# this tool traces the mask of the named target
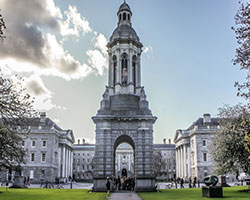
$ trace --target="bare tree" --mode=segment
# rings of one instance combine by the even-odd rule
[[[6,29],[5,23],[1,14],[0,15],[0,40],[1,38],[2,42],[5,37],[3,34],[3,29]]]

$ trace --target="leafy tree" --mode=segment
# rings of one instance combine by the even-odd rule
[[[241,68],[242,69],[247,71],[246,81],[243,83],[236,82],[235,85],[238,89],[237,95],[242,97],[248,100],[248,110],[250,107],[250,30],[250,4],[248,1],[245,6],[243,3],[242,3],[236,15],[235,16],[235,22],[236,26],[231,28],[235,31],[237,42],[239,46],[236,50],[236,55],[234,60],[233,61],[234,65],[239,64]],[[247,149],[250,154],[250,132],[245,132],[245,136],[244,141]],[[249,127],[249,123],[248,119],[243,119],[243,124],[244,122],[246,126],[248,125]]]
[[[22,86],[22,82],[19,78],[16,82],[10,79],[4,78],[0,73],[0,167],[11,168],[16,165],[22,163],[24,160],[25,154],[25,150],[22,146],[22,139],[28,132],[28,125],[31,120],[31,117],[35,115],[35,111],[33,110],[32,105],[33,101],[29,95],[25,93],[25,90]],[[2,17],[0,17],[0,38],[2,39],[4,38],[2,29],[6,28]],[[1,73],[1,67],[0,70]]]
[[[235,22],[236,26],[231,28],[235,31],[237,42],[239,46],[236,50],[235,60],[234,58],[233,61],[234,65],[239,64],[242,70],[246,70],[247,72],[246,81],[243,83],[236,82],[234,86],[238,87],[238,91],[237,95],[249,100],[250,98],[250,30],[250,4],[248,1],[245,6],[243,3],[242,3],[236,15],[235,16]]]
[[[219,110],[219,115],[221,119],[220,122],[220,129],[213,139],[211,147],[211,153],[212,157],[215,162],[215,171],[219,174],[224,174],[232,172],[243,171],[249,173],[250,171],[250,164],[249,153],[245,147],[246,143],[244,141],[245,134],[250,131],[249,126],[250,113],[247,111],[247,107],[239,104],[233,107],[225,106]],[[245,123],[247,119],[248,123]]]
[[[161,151],[155,151],[154,154],[155,168],[155,172],[157,176],[161,176],[164,171],[164,170],[166,166],[165,160],[164,159],[161,153]]]

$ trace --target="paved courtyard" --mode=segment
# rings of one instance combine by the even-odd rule
[[[114,192],[116,193],[112,193],[110,197],[109,196],[108,200],[141,200],[141,198],[134,192]]]

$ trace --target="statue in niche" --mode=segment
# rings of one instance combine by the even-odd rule
[[[128,74],[127,68],[125,66],[122,70],[122,84],[125,85],[127,84]]]

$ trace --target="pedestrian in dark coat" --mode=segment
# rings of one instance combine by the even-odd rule
[[[110,181],[109,177],[107,177],[106,186],[107,192],[107,196],[109,196],[110,190]]]

